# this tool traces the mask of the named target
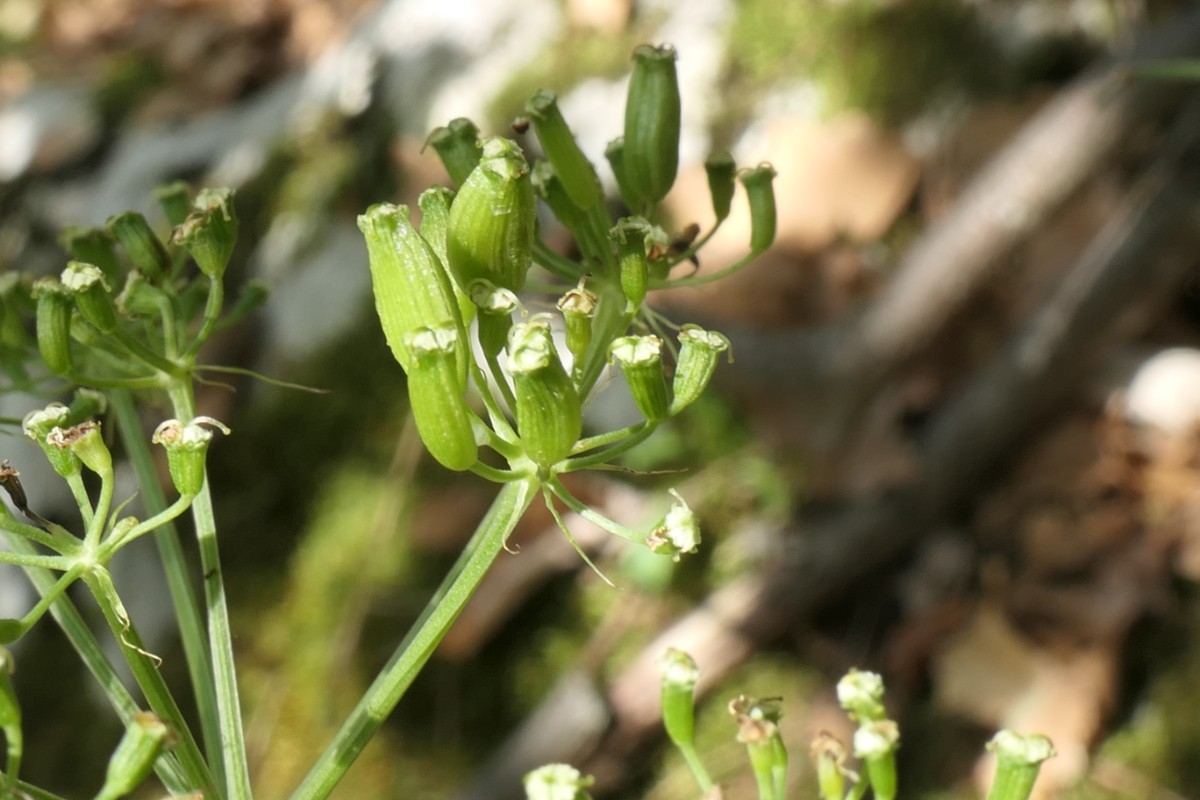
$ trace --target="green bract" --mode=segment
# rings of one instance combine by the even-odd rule
[[[411,224],[407,207],[384,203],[371,207],[357,220],[366,240],[376,309],[389,347],[407,373],[412,369],[413,357],[406,340],[407,335],[420,329],[448,326],[456,329],[462,325],[459,308],[449,276],[432,248]],[[465,342],[457,343],[456,362],[460,385],[464,387],[468,355]]]
[[[507,138],[493,137],[484,141],[480,163],[470,174],[460,189],[451,207],[447,243],[448,265],[461,286],[468,286],[475,280],[486,279],[499,287],[518,292],[524,285],[532,260],[532,251],[536,227],[535,200],[528,165],[518,145]]]

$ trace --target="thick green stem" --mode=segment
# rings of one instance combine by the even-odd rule
[[[200,720],[203,741],[217,780],[224,784],[224,767],[217,755],[220,751],[220,726],[214,679],[203,622],[177,530],[171,522],[157,528],[153,534],[165,575],[182,644]],[[167,508],[167,503],[159,482],[153,459],[134,404],[129,394],[123,391],[112,391],[109,397],[127,455],[137,474],[142,500],[148,514],[157,515]]]
[[[355,708],[334,739],[293,794],[291,800],[316,800],[328,796],[402,697],[476,589],[524,512],[538,492],[538,483],[531,478],[506,484],[500,492],[451,571],[414,626]]]
[[[176,736],[174,749],[188,778],[190,790],[198,788],[213,797],[220,797],[204,759],[179,708],[158,669],[158,659],[145,649],[144,644],[124,609],[107,570],[99,566],[82,577],[91,591],[127,662],[152,711],[170,725]]]
[[[227,800],[251,800],[251,792],[249,774],[227,602],[220,559],[214,511],[208,482],[206,478],[200,492],[195,498],[191,507],[203,574],[208,623],[209,649],[212,661],[220,735],[220,752],[224,767]],[[169,392],[176,418],[186,422],[195,417],[195,406],[190,384],[180,380],[171,386]],[[213,284],[214,292],[221,284],[216,280]]]

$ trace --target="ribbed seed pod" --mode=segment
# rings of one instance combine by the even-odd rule
[[[233,191],[226,188],[209,188],[200,191],[194,201],[194,211],[173,231],[172,242],[183,246],[194,259],[201,272],[215,281],[224,274],[236,242],[238,222],[233,203]]]
[[[463,386],[457,375],[456,354],[460,349],[458,329],[451,325],[442,325],[437,327],[416,329],[405,336],[406,347],[412,354],[413,364],[408,373],[408,389],[411,411],[419,433],[428,450],[440,464],[451,470],[460,471],[470,468],[478,459],[471,412],[466,403]]]
[[[448,264],[447,247],[447,240],[450,210],[455,192],[444,187],[431,187],[422,192],[418,198],[418,206],[421,212],[420,234],[433,250],[443,267]],[[468,296],[466,287],[458,285],[453,275],[447,269],[446,273],[450,280],[463,322],[469,325],[475,314],[475,307]]]
[[[61,275],[62,286],[73,294],[77,308],[84,319],[102,333],[111,333],[117,327],[117,318],[114,302],[104,279],[103,273],[98,266],[71,260]]]
[[[104,229],[71,225],[65,228],[59,237],[59,243],[72,259],[93,264],[99,267],[110,285],[118,285],[120,281],[121,267],[115,251],[115,243],[112,236]]]
[[[192,209],[191,187],[185,181],[176,181],[157,187],[154,192],[154,196],[170,225],[175,226],[182,224]]]
[[[593,321],[598,303],[597,295],[584,287],[582,280],[577,287],[565,293],[555,305],[563,315],[565,324],[567,348],[574,358],[576,366],[581,363],[591,342],[592,337]]]
[[[631,193],[642,203],[656,203],[665,196],[673,184],[677,174],[681,120],[681,103],[675,64],[677,51],[670,45],[657,46],[641,45],[634,52],[634,65],[628,92],[625,112],[623,170]]]
[[[661,356],[662,341],[655,335],[640,336],[626,336],[615,339],[610,346],[610,358],[621,368],[637,407],[650,422],[657,422],[667,418],[670,402]]]
[[[541,468],[547,469],[568,455],[582,433],[582,418],[580,398],[574,384],[564,369],[555,347],[548,323],[544,320],[535,319],[528,322],[514,325],[510,332],[508,346],[508,364],[514,383],[518,432],[528,457]]]
[[[150,712],[139,712],[133,716],[122,738],[110,759],[104,784],[97,796],[97,800],[116,800],[130,794],[138,788],[150,774],[156,760],[169,738],[169,727],[159,718]]]
[[[520,305],[518,298],[511,291],[497,287],[486,280],[478,280],[472,284],[469,290],[470,299],[478,311],[477,324],[477,333],[481,349],[486,357],[493,358],[503,351],[512,325],[512,315]]]
[[[649,269],[646,245],[654,233],[653,227],[643,217],[623,217],[611,230],[609,236],[616,243],[620,270],[620,282],[623,293],[634,309],[640,308],[647,292],[649,279]]]
[[[776,206],[772,183],[777,173],[770,164],[762,164],[757,167],[744,171],[739,177],[747,193],[751,217],[751,251],[756,254],[763,252],[771,246],[776,236]]]
[[[59,375],[67,375],[72,369],[70,322],[74,306],[72,295],[57,278],[48,277],[37,280],[33,288],[37,302],[36,311],[36,329],[39,352],[43,361],[51,371]]]
[[[709,155],[705,162],[705,169],[716,222],[720,222],[727,218],[730,212],[735,186],[736,165],[734,160],[728,152],[720,151]]]
[[[170,259],[164,245],[151,228],[143,215],[135,211],[127,211],[109,218],[106,222],[106,226],[111,234],[121,245],[135,268],[152,280],[161,277],[169,266]]]
[[[669,412],[670,416],[676,414],[698,399],[710,381],[714,373],[721,353],[729,349],[729,340],[722,334],[706,330],[694,325],[685,325],[678,337],[681,345],[673,381],[673,397]]]
[[[457,329],[461,319],[459,309],[449,275],[431,247],[411,224],[407,207],[386,203],[374,205],[358,218],[358,225],[366,240],[376,308],[387,341],[394,355],[407,373],[414,362],[404,336],[419,329],[448,325]],[[459,342],[460,382],[464,387],[468,354],[464,343]]]
[[[468,118],[455,118],[446,126],[436,128],[428,137],[427,144],[432,145],[439,156],[451,179],[456,185],[461,186],[480,161],[479,141],[479,128]]]
[[[575,205],[582,210],[586,211],[603,202],[603,191],[594,167],[583,153],[565,121],[558,106],[556,94],[544,89],[537,92],[526,104],[526,111],[532,121],[545,154],[560,179],[567,194]]]
[[[605,150],[605,157],[616,180],[619,192],[626,206],[632,209],[641,205],[640,198],[635,194],[626,177],[624,152],[625,152],[624,136],[619,136],[607,143]]]
[[[523,288],[532,260],[532,248],[536,229],[535,200],[527,163],[517,143],[499,136],[484,140],[481,162],[463,184],[451,207],[447,243],[448,265],[461,287],[479,279],[486,279],[498,286],[516,292]]]
[[[547,161],[537,161],[532,169],[531,178],[535,192],[552,212],[556,219],[578,239],[582,236],[587,224],[585,214],[569,197],[552,164]]]

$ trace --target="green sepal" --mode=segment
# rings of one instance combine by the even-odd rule
[[[413,357],[413,366],[408,372],[408,390],[411,412],[422,440],[433,457],[446,468],[456,471],[467,470],[479,460],[472,421],[474,416],[466,403],[463,386],[457,377],[456,354],[460,350],[458,329],[450,324],[435,328],[421,328],[406,335],[406,345]]]
[[[169,267],[169,256],[162,242],[154,232],[142,214],[135,211],[127,211],[109,218],[106,223],[108,230],[124,249],[134,267],[152,280],[158,280]]]
[[[184,221],[174,229],[171,242],[185,248],[195,261],[200,271],[212,280],[219,280],[224,274],[236,243],[238,222],[233,202],[233,190],[226,188],[205,188],[198,193],[193,204],[193,210]]]
[[[679,334],[680,349],[672,386],[673,396],[669,414],[675,415],[697,400],[708,385],[716,369],[721,354],[730,348],[728,339],[720,333],[704,330],[697,325],[684,325]]]
[[[39,353],[43,361],[51,371],[61,376],[68,376],[73,366],[71,347],[71,318],[74,307],[73,296],[56,277],[45,277],[34,283],[34,294],[36,301],[36,330]]]
[[[461,315],[449,274],[432,248],[412,225],[407,207],[385,203],[372,206],[358,218],[358,225],[366,240],[376,309],[388,344],[397,360],[407,373],[414,362],[404,337],[417,330],[448,325],[457,329],[461,324]],[[461,386],[465,386],[468,353],[464,342],[460,344],[457,360]]]
[[[515,325],[509,334],[508,349],[509,371],[513,378],[518,431],[527,456],[541,468],[547,469],[570,454],[582,431],[581,404],[577,389],[566,372],[555,348],[549,326],[545,320],[536,319]]]
[[[63,287],[73,294],[76,307],[83,318],[100,332],[106,334],[114,332],[118,323],[114,301],[104,278],[103,271],[97,266],[77,261],[70,261],[60,277]]]
[[[636,405],[649,422],[659,422],[669,415],[670,400],[661,355],[662,341],[655,335],[619,337],[611,342],[609,350],[610,360],[618,364],[621,369]]]
[[[128,795],[137,789],[151,773],[154,763],[168,740],[170,732],[166,724],[154,714],[147,712],[139,712],[133,716],[109,761],[104,784],[95,800],[117,800]]]
[[[775,240],[777,225],[777,212],[772,182],[776,175],[774,168],[769,164],[762,164],[757,167],[742,172],[739,178],[747,193],[751,219],[751,236],[750,247],[752,253],[759,254],[768,249]]]
[[[704,164],[715,218],[718,223],[726,219],[730,212],[735,189],[736,167],[735,161],[729,153],[724,151],[719,151],[709,155]]]
[[[121,267],[115,248],[115,242],[112,236],[106,229],[71,225],[63,230],[59,237],[59,243],[72,259],[93,264],[99,267],[110,284],[116,285],[120,282]]]
[[[486,279],[498,286],[518,293],[523,286],[532,261],[532,251],[536,228],[535,198],[527,163],[517,143],[501,137],[493,137],[484,141],[480,163],[463,184],[451,207],[447,243],[448,265],[460,286],[469,286],[474,280]]]
[[[554,92],[543,89],[535,93],[526,104],[526,111],[531,119],[544,153],[561,181],[567,195],[578,208],[585,212],[602,203],[604,199],[603,191],[594,167],[584,154],[562,115]]]
[[[437,127],[427,138],[426,143],[433,146],[453,183],[461,187],[480,160],[479,128],[468,118],[457,118],[450,121],[447,126]]]
[[[633,198],[639,205],[657,203],[668,193],[677,175],[681,124],[681,103],[675,64],[677,51],[670,45],[657,46],[643,45],[634,50],[634,66],[629,85],[625,111],[624,132],[623,172]]]

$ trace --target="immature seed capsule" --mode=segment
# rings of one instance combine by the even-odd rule
[[[23,432],[41,447],[55,472],[65,478],[79,475],[81,471],[81,462],[71,449],[58,447],[51,444],[48,439],[52,431],[69,425],[71,413],[67,406],[60,403],[52,403],[45,408],[29,412],[22,421]]]
[[[713,376],[721,353],[729,349],[729,340],[721,334],[706,330],[694,325],[685,325],[679,334],[680,348],[673,384],[673,397],[669,413],[675,415],[699,398]]]
[[[537,92],[527,103],[526,110],[534,126],[547,158],[552,165],[571,201],[580,209],[586,211],[603,202],[603,193],[594,167],[583,153],[565,121],[558,106],[556,94],[544,89]]]
[[[694,659],[688,653],[672,647],[667,650],[659,660],[661,683],[661,704],[664,727],[672,742],[681,747],[690,747],[694,745],[694,691],[700,677],[700,671]]]
[[[757,167],[745,171],[740,175],[740,179],[747,193],[751,217],[751,251],[756,254],[764,252],[774,241],[776,233],[776,205],[772,182],[776,175],[774,168],[769,164],[762,164]]]
[[[104,229],[71,225],[65,228],[59,237],[59,243],[72,259],[96,265],[101,269],[107,282],[115,286],[120,282],[121,267],[117,257],[113,237]]]
[[[435,459],[449,470],[461,471],[470,468],[478,459],[471,412],[466,403],[463,386],[457,375],[456,357],[459,350],[459,336],[457,328],[451,325],[442,325],[435,328],[421,328],[406,335],[406,346],[412,354],[413,364],[408,373],[408,389],[411,411],[422,440]]]
[[[484,140],[481,162],[464,182],[451,207],[447,243],[448,265],[461,287],[479,279],[486,279],[498,286],[516,292],[523,287],[531,264],[536,221],[534,194],[527,163],[516,142],[499,137]]]
[[[422,192],[418,198],[418,207],[421,211],[420,234],[430,246],[443,266],[448,265],[447,242],[450,210],[455,193],[451,190],[444,187],[431,187]],[[474,317],[475,309],[466,292],[466,287],[458,285],[453,274],[443,268],[449,279],[464,323],[468,325]]]
[[[450,277],[432,248],[411,224],[407,207],[385,203],[374,205],[358,218],[358,225],[366,240],[376,308],[386,340],[394,355],[406,372],[411,370],[413,358],[405,339],[406,335],[420,329],[447,325],[456,328],[460,325],[461,316]],[[468,353],[465,344],[460,342],[457,358],[461,385],[465,386]]]
[[[181,495],[193,496],[199,493],[204,483],[206,454],[213,437],[213,428],[229,436],[230,430],[220,422],[208,416],[199,416],[186,423],[176,419],[166,420],[157,427],[152,437],[152,442],[163,446],[167,452],[168,468],[174,486]]]
[[[170,260],[165,247],[141,213],[134,211],[127,211],[107,219],[106,226],[110,233],[122,246],[135,268],[151,279],[156,279],[162,276],[169,266]]]
[[[628,186],[634,195],[643,202],[656,203],[665,196],[673,184],[677,174],[681,120],[681,103],[675,64],[677,51],[670,45],[657,46],[641,45],[634,52],[634,65],[628,91],[625,114],[623,168]]]
[[[428,136],[427,143],[433,146],[454,184],[461,186],[480,161],[479,142],[479,128],[469,119],[460,117],[450,121],[447,126],[437,128]]]
[[[97,796],[97,800],[115,800],[127,796],[139,787],[149,775],[159,754],[169,739],[169,727],[153,713],[139,712],[133,716],[121,740],[109,761],[104,785]]]
[[[538,161],[532,169],[531,178],[535,192],[549,208],[556,219],[578,239],[586,229],[587,223],[586,215],[569,197],[552,164],[547,161]]]
[[[36,281],[33,288],[36,301],[36,329],[39,352],[43,361],[52,372],[64,376],[71,372],[72,366],[70,323],[74,305],[72,293],[67,290],[57,278],[47,277]]]
[[[661,356],[662,341],[655,335],[619,337],[612,342],[609,349],[611,360],[620,366],[635,402],[642,414],[651,422],[659,422],[667,417],[670,403]]]
[[[736,165],[732,157],[728,152],[721,151],[712,154],[705,160],[705,169],[713,208],[717,223],[727,218],[730,212],[735,186]]]
[[[477,328],[479,342],[485,356],[492,359],[503,351],[512,325],[512,315],[520,305],[518,298],[511,291],[497,287],[486,280],[477,280],[469,288],[469,294],[472,302],[478,311]]]
[[[195,198],[193,211],[174,231],[171,241],[184,247],[192,256],[202,273],[215,281],[223,275],[233,251],[236,241],[238,223],[233,203],[233,191],[226,188],[202,189]]]
[[[170,225],[175,226],[182,224],[192,209],[191,187],[185,181],[175,181],[158,187],[154,191],[154,196]]]
[[[100,424],[93,421],[87,421],[66,428],[54,427],[45,438],[46,444],[51,448],[70,451],[85,467],[98,474],[104,475],[112,473],[112,459],[111,454],[100,433]]]
[[[529,322],[514,325],[509,335],[508,358],[509,372],[513,376],[518,430],[527,455],[537,466],[547,469],[568,455],[582,432],[581,402],[576,388],[561,363],[547,321],[535,318]]]
[[[609,237],[616,243],[620,270],[620,282],[622,291],[634,310],[640,308],[645,297],[649,283],[649,264],[647,256],[647,243],[666,238],[660,229],[656,229],[643,217],[624,217],[610,230]]]
[[[117,325],[117,318],[113,300],[101,270],[96,266],[76,261],[70,261],[60,277],[64,288],[73,294],[76,306],[82,317],[99,331],[106,334],[114,331]]]
[[[854,755],[865,762],[867,775],[874,796],[880,800],[892,800],[896,797],[897,787],[895,760],[895,752],[899,745],[899,732],[897,724],[888,718],[863,723],[856,731],[853,738]]]
[[[565,293],[555,305],[563,315],[565,324],[567,348],[574,358],[576,366],[581,363],[591,342],[594,317],[598,303],[598,296],[586,288],[582,280],[577,287]]]
[[[619,192],[626,206],[632,209],[643,205],[640,197],[635,194],[627,179],[625,169],[625,145],[623,136],[619,136],[607,143],[605,151],[605,157],[616,180]]]

